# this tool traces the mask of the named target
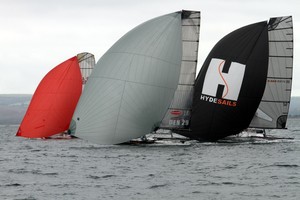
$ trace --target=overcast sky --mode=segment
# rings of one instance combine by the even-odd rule
[[[26,93],[33,94],[40,81],[47,72],[57,65],[80,52],[89,52],[94,54],[97,60],[124,34],[139,24],[155,17],[184,9],[201,11],[201,19],[199,53],[198,72],[209,51],[223,36],[236,29],[249,24],[267,20],[271,17],[292,15],[294,24],[294,72],[292,96],[300,96],[300,60],[299,56],[300,26],[300,0],[294,0],[0,0],[0,20],[1,28],[0,47],[0,94],[15,94]]]

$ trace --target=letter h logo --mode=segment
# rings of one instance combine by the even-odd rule
[[[214,58],[212,58],[205,76],[202,93],[207,95],[219,98],[237,101],[240,91],[242,83],[244,76],[245,69],[245,65],[236,62],[226,63],[225,60]]]

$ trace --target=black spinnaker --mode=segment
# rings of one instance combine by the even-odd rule
[[[248,127],[258,107],[264,92],[268,67],[269,46],[268,45],[268,24],[266,21],[249,25],[232,32],[219,41],[211,51],[203,65],[198,75],[195,85],[195,91],[193,99],[191,124],[189,131],[174,131],[180,134],[198,140],[217,140],[227,136],[237,134]]]

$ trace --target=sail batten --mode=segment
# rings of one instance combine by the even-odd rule
[[[269,40],[269,42],[278,42],[276,43],[285,42],[293,42],[293,40]]]
[[[269,57],[280,58],[293,58],[293,56],[277,55],[269,55]]]
[[[284,77],[268,77],[268,79],[281,79],[288,80],[292,80],[292,77],[286,77],[288,78]],[[286,69],[292,69],[287,67],[286,67]]]
[[[278,103],[289,103],[289,101],[276,101],[272,100],[274,101],[270,100],[261,100],[261,102],[265,102]]]

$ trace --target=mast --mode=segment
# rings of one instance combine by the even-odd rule
[[[188,11],[182,10],[182,53],[181,68],[179,80],[177,88],[173,99],[164,118],[160,124],[159,128],[164,129],[181,129],[188,128],[190,124],[193,90],[194,92],[194,84],[195,80],[197,63],[198,53],[199,40],[200,22],[200,11]]]
[[[270,18],[268,27],[269,47],[269,59],[268,72],[265,90],[259,106],[249,126],[253,128],[258,128],[279,129],[286,128],[286,124],[290,103],[292,82],[293,60],[293,28],[292,19],[292,16],[282,17]]]

